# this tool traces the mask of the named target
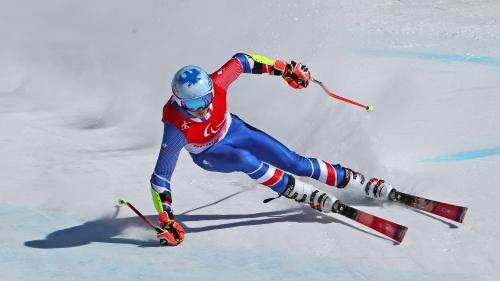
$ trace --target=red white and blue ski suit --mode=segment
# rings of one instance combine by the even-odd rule
[[[226,101],[228,87],[243,73],[252,73],[256,74],[267,73],[274,75],[280,75],[273,66],[255,61],[250,55],[238,53],[210,76],[213,82],[214,92],[214,98],[207,115],[203,118],[195,118],[179,107],[172,97],[166,104],[163,110],[164,133],[160,152],[151,181],[152,187],[160,194],[167,192],[168,196],[162,198],[163,211],[171,210],[171,187],[170,180],[176,164],[180,150],[184,147],[190,154],[194,162],[203,169],[216,172],[243,172],[259,183],[281,194],[287,186],[289,173],[300,176],[310,177],[332,186],[336,186],[344,179],[344,170],[338,165],[333,165],[319,159],[300,156],[267,134],[247,124],[237,116],[228,112]]]

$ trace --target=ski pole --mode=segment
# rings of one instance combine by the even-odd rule
[[[368,105],[368,106],[352,100],[348,99],[337,94],[331,91],[320,81],[315,79],[316,78],[311,77],[311,81],[317,84],[322,87],[323,90],[330,96],[337,99],[345,102],[350,103],[357,106],[365,108],[368,112],[372,112],[374,110],[373,107],[374,106]]]
[[[157,233],[162,233],[163,231],[160,227],[155,225],[146,217],[139,211],[130,203],[122,197],[118,199],[118,204],[121,206],[127,205],[133,211],[146,223],[150,226],[155,229]]]

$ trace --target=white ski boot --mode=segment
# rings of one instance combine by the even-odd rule
[[[339,184],[338,188],[346,188],[347,191],[359,193],[371,198],[384,200],[388,198],[390,193],[394,188],[383,180],[372,178],[369,180],[365,180],[365,176],[360,173],[354,171],[348,168],[343,167],[345,173],[344,180]]]
[[[287,198],[293,199],[297,202],[307,204],[309,204],[311,208],[315,209],[321,212],[327,213],[332,212],[333,205],[338,200],[335,197],[317,189],[313,186],[309,184],[303,182],[299,180],[292,176],[289,176],[289,181],[286,190],[281,194]]]

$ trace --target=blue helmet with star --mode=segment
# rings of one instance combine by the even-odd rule
[[[180,68],[176,73],[172,81],[172,90],[176,98],[182,100],[186,100],[195,99],[206,95],[213,92],[213,84],[211,79],[207,73],[198,66],[190,65]]]

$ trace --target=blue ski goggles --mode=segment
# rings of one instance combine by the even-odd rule
[[[212,91],[207,94],[203,96],[197,98],[189,99],[177,99],[180,103],[180,105],[184,110],[193,111],[193,112],[198,110],[201,108],[207,108],[212,103],[213,99],[213,91]]]

